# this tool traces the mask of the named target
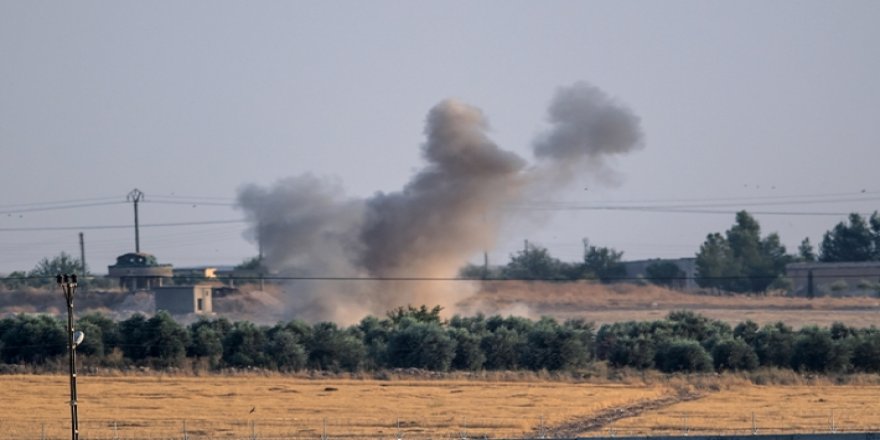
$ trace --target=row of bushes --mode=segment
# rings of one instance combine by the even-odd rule
[[[368,317],[347,329],[326,322],[310,325],[300,321],[283,322],[271,327],[221,319],[199,321],[184,327],[162,312],[148,318],[140,314],[118,322],[96,313],[79,318],[76,327],[87,335],[76,352],[87,365],[110,367],[147,366],[158,368],[178,368],[195,361],[212,368],[260,368],[284,371],[308,369],[331,371],[368,371],[386,368],[418,368],[437,371],[522,370],[575,371],[599,360],[612,366],[678,372],[752,370],[761,367],[789,368],[798,371],[833,373],[860,372],[880,372],[880,332],[876,328],[858,329],[835,323],[831,328],[808,327],[797,330],[780,323],[760,327],[749,320],[734,327],[690,312],[672,312],[666,319],[650,322],[628,322],[603,325],[596,332],[591,324],[576,319],[561,323],[548,317],[536,321],[515,317],[456,316],[445,322],[439,318],[440,308],[398,309],[384,318]],[[66,323],[48,316],[19,315],[0,320],[0,362],[33,366],[59,365],[66,353]]]

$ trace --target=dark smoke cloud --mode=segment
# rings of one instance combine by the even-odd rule
[[[364,203],[358,200],[346,199],[339,183],[329,179],[321,179],[311,175],[283,179],[268,190],[255,185],[247,185],[239,191],[238,199],[239,205],[245,212],[251,226],[248,235],[262,244],[266,264],[270,270],[292,275],[314,276],[318,275],[337,276],[357,275],[361,273],[354,261],[361,248],[358,233],[362,223]]]
[[[378,195],[367,202],[367,219],[361,234],[365,251],[361,263],[371,274],[387,276],[452,276],[470,256],[491,246],[496,228],[498,210],[518,195],[523,182],[520,172],[525,166],[524,160],[512,153],[502,150],[486,137],[487,123],[479,109],[449,99],[437,105],[428,114],[425,132],[428,141],[423,145],[423,154],[428,163],[400,192]]]
[[[628,153],[641,147],[643,137],[640,126],[640,120],[627,108],[615,102],[601,90],[584,82],[578,82],[571,86],[558,89],[548,109],[548,118],[551,128],[537,138],[534,144],[535,155],[538,159],[553,161],[592,160],[601,162],[607,156]]]
[[[261,240],[268,266],[279,273],[315,277],[441,278],[453,277],[473,255],[492,248],[506,207],[520,200],[533,184],[547,185],[542,175],[555,174],[554,167],[571,171],[580,161],[595,167],[607,155],[625,153],[639,147],[642,140],[637,118],[594,87],[581,83],[559,90],[550,107],[550,129],[536,140],[535,153],[541,163],[530,169],[522,158],[500,148],[487,137],[488,123],[479,109],[454,100],[442,101],[428,112],[425,129],[426,141],[421,148],[426,164],[400,192],[380,193],[363,201],[345,198],[338,183],[309,176],[286,179],[267,189],[252,185],[244,187],[239,194],[239,204],[251,221],[250,236]],[[459,282],[296,281],[287,285],[289,316],[314,321],[327,319],[350,324],[368,314],[380,315],[395,307],[408,304],[440,305],[454,312],[456,303],[474,292],[475,286]]]

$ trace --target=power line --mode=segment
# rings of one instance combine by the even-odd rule
[[[47,231],[78,230],[91,230],[114,229],[128,229],[134,227],[130,225],[92,225],[70,226],[44,227],[26,227],[0,228],[0,232],[24,232]],[[139,226],[141,227],[167,227],[190,226],[196,226],[218,224],[235,224],[246,223],[246,219],[238,219],[236,220],[223,220],[205,221],[183,222],[161,223],[145,224]]]
[[[687,198],[657,199],[616,200],[604,201],[602,203],[638,204],[645,203],[676,203],[699,202],[739,201],[760,200],[810,199],[823,198],[836,198],[846,196],[864,196],[872,194],[880,194],[880,191],[863,191],[859,192],[820,193],[816,194],[799,194],[764,196],[749,196],[727,197]],[[578,202],[562,201],[562,203],[576,203]]]
[[[152,204],[171,205],[190,205],[194,207],[197,206],[223,206],[228,207],[237,206],[237,203],[228,203],[207,201],[200,201],[196,200],[188,201],[168,201],[144,200],[144,203]]]
[[[654,208],[677,209],[700,208],[734,207],[741,206],[775,206],[798,205],[827,204],[832,204],[852,202],[875,201],[880,201],[880,197],[857,197],[855,198],[838,198],[830,200],[796,200],[772,201],[762,201],[750,202],[746,201],[719,203],[716,201],[709,203],[693,204],[695,203],[683,204],[659,205],[655,206],[651,205],[622,205],[608,204],[608,202],[603,202],[603,204],[593,205],[589,203],[573,202],[544,202],[534,205],[540,207],[544,206],[564,208],[569,207],[598,208],[605,207],[628,208],[643,208],[650,209]]]
[[[549,206],[545,207],[539,206],[531,207],[513,207],[514,210],[551,211],[625,211],[686,214],[703,214],[726,215],[737,214],[740,210],[735,211],[691,208],[675,208],[644,206]],[[801,216],[827,216],[846,217],[854,212],[797,211],[762,211],[746,210],[749,214],[760,215]],[[871,213],[858,213],[862,215],[870,217]]]
[[[35,202],[19,204],[14,204],[0,205],[0,209],[6,209],[18,207],[28,207],[44,205],[66,205],[72,203],[118,200],[119,197],[112,196],[110,197],[96,197],[77,199],[66,200],[62,201],[42,202]]]
[[[0,215],[5,214],[9,214],[7,215],[34,212],[39,212],[72,209],[90,207],[111,205],[124,204],[124,201],[109,201],[107,202],[101,202],[77,204],[60,205],[56,206],[36,207],[21,209],[17,209],[4,211],[0,211]]]
[[[382,282],[470,282],[474,281],[497,282],[544,282],[563,283],[581,281],[600,281],[599,276],[593,276],[574,279],[544,278],[491,278],[469,277],[387,276],[320,276],[272,275],[240,276],[219,276],[215,277],[183,276],[186,278],[207,281],[257,281],[261,280],[272,281],[359,281]],[[676,281],[697,280],[715,281],[728,280],[761,280],[776,279],[779,275],[755,276],[734,275],[736,276],[702,276],[658,277],[664,280]],[[813,279],[852,279],[870,277],[875,277],[876,273],[859,273],[846,275],[814,274]],[[28,276],[16,276],[0,277],[0,281],[54,280],[56,276]],[[604,277],[600,280],[611,281],[648,281],[644,276],[627,276]],[[110,276],[83,275],[78,278],[83,280],[106,279]],[[137,278],[141,276],[127,274],[126,278]],[[142,276],[146,278],[152,278],[152,276]]]

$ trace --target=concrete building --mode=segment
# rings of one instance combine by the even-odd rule
[[[695,280],[696,274],[696,258],[680,258],[678,259],[655,259],[641,260],[622,262],[627,272],[627,277],[634,278],[647,278],[647,268],[653,264],[667,262],[675,263],[685,274],[685,278],[681,280],[677,280],[673,284],[674,288],[685,290],[695,289],[698,287]]]
[[[143,253],[128,253],[118,257],[115,265],[108,266],[108,273],[110,278],[118,278],[120,287],[132,291],[144,289],[150,289],[162,286],[164,281],[170,280],[173,275],[173,269],[171,264],[158,264],[154,255]]]
[[[186,286],[162,287],[152,289],[155,297],[155,301],[156,311],[164,310],[174,315],[195,314],[212,314],[212,290],[213,286],[209,284],[196,284],[198,285]]]
[[[812,263],[793,263],[786,265],[786,275],[793,283],[793,294],[799,296],[850,295],[875,295],[880,294],[880,262],[852,262],[826,263],[814,262]]]
[[[173,268],[173,276],[176,284],[188,283],[193,284],[209,280],[213,280],[217,278],[216,271],[217,273],[217,267],[191,267],[187,268]]]

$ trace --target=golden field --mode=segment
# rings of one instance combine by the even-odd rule
[[[621,420],[606,427],[606,431],[616,431],[621,435],[632,433],[660,433],[679,434],[686,432],[696,435],[710,433],[750,434],[755,429],[758,434],[785,432],[828,432],[833,429],[840,432],[851,431],[880,431],[880,418],[877,399],[880,394],[880,386],[849,385],[845,386],[823,385],[767,386],[744,385],[710,394],[698,400],[679,403],[635,417]]]
[[[583,383],[535,378],[514,380],[458,379],[383,380],[273,376],[80,376],[78,385],[81,438],[183,438],[184,431],[191,438],[319,438],[325,434],[330,438],[457,438],[461,437],[518,438],[556,432],[586,435],[680,432],[686,427],[692,432],[745,432],[751,429],[753,411],[761,433],[774,428],[805,432],[830,430],[830,415],[834,410],[836,427],[845,431],[880,427],[880,415],[876,411],[880,385],[822,385],[756,386],[742,380],[708,379],[715,384],[692,386],[683,378],[648,381],[653,383]],[[63,375],[14,375],[0,377],[4,405],[0,405],[0,430],[9,438],[64,438],[69,436],[68,378]],[[680,401],[685,394],[697,400]]]
[[[467,316],[478,310],[488,314],[516,314],[536,319],[542,316],[550,316],[560,319],[582,318],[598,325],[624,321],[662,320],[673,310],[690,310],[713,319],[717,319],[733,325],[748,320],[763,324],[781,321],[796,328],[811,325],[828,326],[838,321],[857,327],[880,326],[880,300],[876,297],[818,297],[813,299],[783,296],[781,292],[764,295],[716,295],[689,293],[649,285],[643,286],[625,283],[606,285],[589,282],[490,282],[482,282],[479,292],[461,303],[457,309]]]
[[[80,376],[78,383],[80,430],[83,437],[113,437],[115,431],[120,438],[146,435],[154,438],[181,434],[185,419],[190,436],[199,433],[216,437],[248,437],[253,429],[260,437],[317,438],[323,434],[325,421],[328,435],[339,437],[344,435],[394,437],[399,430],[409,438],[427,435],[448,438],[466,430],[470,435],[521,436],[544,423],[549,426],[605,409],[638,401],[655,399],[672,391],[662,386],[595,385],[554,382],[510,382],[451,380],[434,381],[326,379],[248,376],[174,377],[150,376],[91,377]],[[61,376],[0,376],[0,387],[5,394],[0,411],[3,432],[38,437],[44,422],[49,435],[62,438],[69,428],[68,378]]]

